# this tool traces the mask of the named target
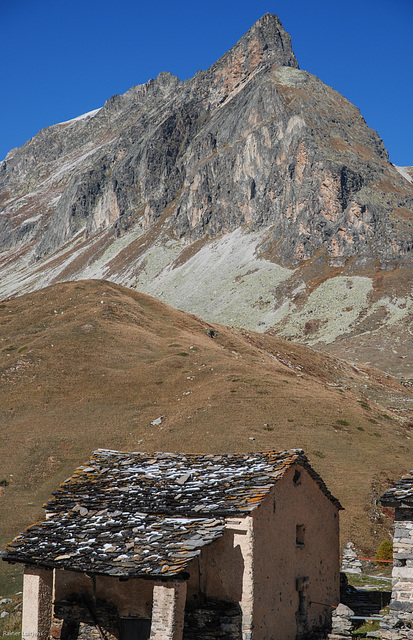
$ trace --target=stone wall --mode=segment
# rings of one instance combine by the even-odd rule
[[[396,509],[394,529],[393,552],[393,558],[394,562],[392,576],[393,580],[392,589],[392,597],[390,605],[390,613],[399,618],[413,620],[413,510],[409,509]]]
[[[358,556],[359,555],[356,549],[354,544],[351,542],[349,542],[343,551],[342,558],[342,565],[341,570],[346,573],[355,573],[360,574],[362,571],[362,565],[361,561]]]
[[[332,621],[332,631],[328,636],[328,640],[342,640],[347,638],[351,638],[353,628],[352,619],[351,619],[354,614],[354,611],[344,604],[340,603],[333,612]]]
[[[99,600],[95,602],[85,594],[72,594],[60,603],[55,605],[51,629],[51,638],[54,640],[102,640],[101,632],[107,640],[119,640],[120,622],[117,609],[114,605],[107,601],[103,600]]]
[[[201,606],[192,609],[188,608],[185,613],[185,623],[184,627],[183,640],[215,640],[218,638],[221,640],[241,640],[242,636],[241,625],[241,610],[239,605],[229,602],[214,599],[210,599]]]

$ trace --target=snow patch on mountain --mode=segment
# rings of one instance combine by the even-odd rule
[[[411,167],[402,167],[394,165],[395,169],[410,183],[413,184],[413,176],[411,175],[410,174],[408,170]]]
[[[100,110],[102,108],[98,108],[98,109],[93,110],[66,121],[60,122],[56,124],[60,125],[64,125],[68,124],[88,118],[92,117],[97,114]]]

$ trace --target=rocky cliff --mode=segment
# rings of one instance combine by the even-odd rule
[[[108,101],[98,112],[44,129],[21,148],[10,152],[0,166],[1,209],[0,222],[0,268],[2,297],[24,292],[61,280],[102,277],[151,293],[168,303],[211,320],[277,332],[343,353],[363,358],[409,376],[411,345],[411,251],[413,244],[413,188],[409,173],[392,166],[379,135],[368,127],[356,107],[317,78],[299,68],[288,36],[277,17],[266,13],[213,67],[183,82],[167,72]],[[388,359],[386,341],[391,344],[394,330],[400,340],[392,363]]]

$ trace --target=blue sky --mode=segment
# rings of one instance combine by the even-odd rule
[[[143,83],[163,71],[170,71],[183,80],[208,67],[225,52],[266,12],[277,14],[292,37],[293,48],[301,68],[315,74],[359,107],[368,124],[382,137],[394,165],[413,165],[413,0],[350,0],[338,3],[331,0],[210,0],[205,3],[126,0],[0,0],[0,49],[3,55],[0,70],[0,160],[14,147],[20,146],[42,128],[100,107],[111,95],[124,92],[132,86]]]

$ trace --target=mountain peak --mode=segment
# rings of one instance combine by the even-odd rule
[[[266,61],[271,62],[277,66],[287,66],[298,68],[298,63],[291,47],[291,37],[284,29],[281,22],[275,14],[266,13],[258,20],[253,25],[249,30],[226,55],[233,55],[238,53],[245,57],[243,62],[255,68],[261,62]]]
[[[236,93],[244,83],[249,80],[254,72],[263,65],[268,65],[278,67],[284,66],[300,68],[291,47],[291,37],[284,29],[278,17],[267,12],[244,34],[238,42],[206,71],[197,73],[193,87],[195,93],[210,105],[220,104],[235,91]]]

